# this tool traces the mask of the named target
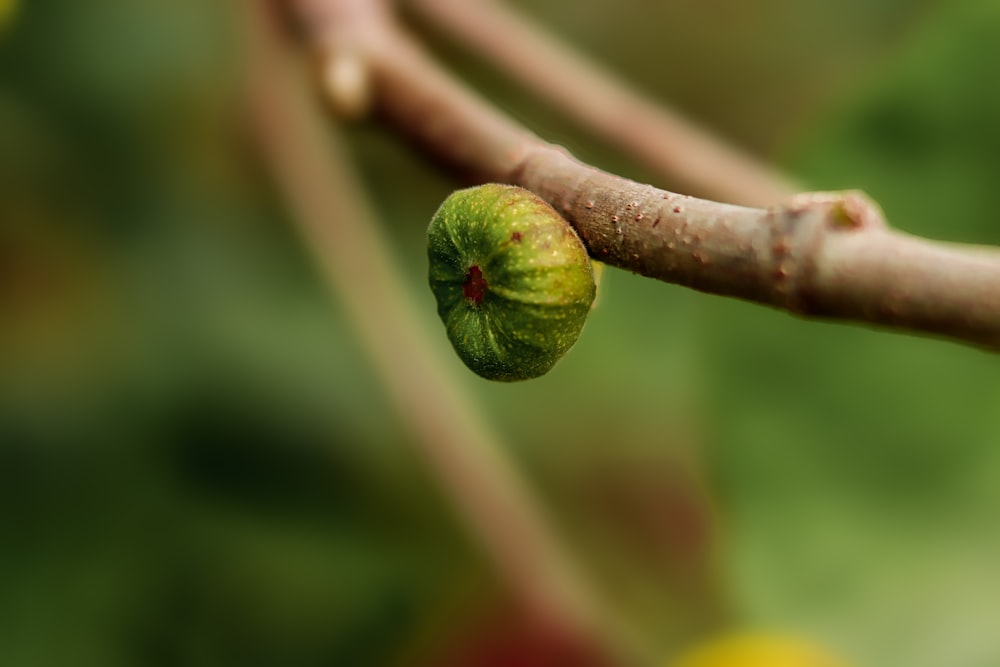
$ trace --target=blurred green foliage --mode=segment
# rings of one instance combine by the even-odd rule
[[[454,522],[454,514],[417,458],[339,308],[326,294],[259,165],[241,112],[239,34],[226,2],[92,0],[87,3],[23,3],[0,37],[0,665],[442,665],[525,643],[502,589]],[[809,632],[866,665],[981,667],[1000,663],[994,620],[1000,616],[1000,378],[995,357],[956,345],[795,318],[608,270],[598,307],[576,348],[549,377],[501,387],[462,375],[603,590],[666,655],[696,636],[735,622]],[[937,238],[999,244],[1000,92],[995,81],[1000,8],[990,0],[842,2],[566,2],[523,2],[525,10],[632,81],[761,154],[773,156],[817,189],[860,187],[877,197],[896,227]],[[375,123],[347,129],[360,168],[430,323],[435,309],[425,282],[424,229],[433,212],[455,183]],[[597,164],[643,179],[650,176],[465,55],[431,41],[450,66],[527,124]]]

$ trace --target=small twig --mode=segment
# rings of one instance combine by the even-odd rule
[[[413,434],[413,442],[444,489],[469,533],[474,536],[533,622],[565,641],[614,653],[622,650],[619,637],[568,552],[556,537],[482,416],[447,370],[454,360],[443,358],[431,341],[425,320],[416,314],[407,290],[379,233],[369,205],[359,194],[363,188],[345,160],[336,159],[339,147],[327,126],[286,38],[277,27],[266,0],[242,3],[248,34],[248,104],[254,133],[299,228],[333,292],[343,304],[396,407]]]
[[[687,190],[732,203],[763,206],[776,204],[796,190],[786,178],[722,141],[661,103],[654,103],[644,98],[615,77],[556,39],[504,4],[493,0],[408,0],[410,4],[435,27],[441,28],[472,51],[485,57],[512,77],[598,135],[608,139],[658,174],[664,183],[675,183]]]
[[[938,243],[889,230],[876,206],[859,193],[798,194],[781,206],[768,209],[745,208],[683,196],[615,176],[574,160],[564,149],[542,141],[448,76],[382,11],[350,24],[314,21],[305,25],[323,51],[333,31],[350,32],[367,65],[377,112],[436,159],[478,182],[493,181],[522,185],[547,199],[577,230],[592,256],[612,265],[664,281],[773,306],[804,316],[847,320],[914,333],[931,334],[1000,351],[1000,250],[976,246]],[[336,5],[353,0],[299,0],[299,4]]]

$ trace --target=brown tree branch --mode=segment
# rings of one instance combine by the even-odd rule
[[[409,0],[409,4],[433,26],[440,29],[472,51],[484,57],[539,96],[565,112],[581,125],[618,146],[654,172],[666,183],[677,183],[685,189],[724,201],[746,205],[766,206],[777,203],[796,191],[790,181],[667,107],[647,100],[614,76],[541,29],[514,10],[495,0]]]
[[[551,633],[551,638],[585,650],[621,655],[632,651],[623,645],[624,628],[601,603],[568,550],[557,537],[485,419],[448,370],[450,365],[440,348],[432,344],[426,320],[416,313],[404,280],[400,276],[357,179],[323,117],[282,32],[276,28],[267,0],[240,1],[247,34],[247,105],[254,135],[307,245],[334,295],[338,298],[399,413],[413,434],[413,444],[451,501],[461,521],[494,566],[536,629]]]
[[[375,107],[383,118],[441,162],[475,180],[520,184],[546,198],[573,225],[594,257],[618,267],[664,281],[777,307],[801,316],[842,319],[908,332],[941,336],[1000,351],[1000,251],[977,246],[936,243],[888,229],[877,207],[859,193],[798,194],[782,205],[767,209],[745,208],[683,196],[624,179],[580,163],[561,148],[540,140],[446,74],[398,27],[387,10],[360,12],[343,11],[360,0],[291,0],[322,53],[337,52],[339,35],[350,34],[353,46],[362,54],[372,87]]]

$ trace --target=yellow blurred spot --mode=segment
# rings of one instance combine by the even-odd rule
[[[775,634],[739,634],[725,636],[710,642],[696,646],[693,650],[681,656],[679,660],[669,663],[668,667],[848,667],[846,663],[834,657],[820,647],[802,639]]]
[[[7,27],[8,23],[12,22],[13,17],[17,8],[18,0],[0,0],[0,31]]]

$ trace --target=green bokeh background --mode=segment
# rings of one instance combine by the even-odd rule
[[[510,645],[526,648],[506,594],[415,452],[337,302],[330,299],[261,165],[241,107],[239,37],[226,1],[23,2],[0,34],[0,665],[483,665]],[[1000,367],[993,355],[947,343],[798,319],[759,307],[697,293],[608,269],[597,309],[577,346],[550,375],[529,383],[498,387],[454,366],[601,591],[665,659],[691,641],[731,627],[765,627],[812,635],[861,666],[988,667],[1000,664]],[[1000,245],[1000,86],[1000,4],[991,0],[583,2],[517,2],[546,26],[640,88],[792,173],[813,189],[862,188],[879,200],[895,227],[935,238]],[[425,279],[425,223],[456,183],[374,121],[343,128],[398,260],[431,327],[439,327]],[[601,167],[670,188],[495,72],[426,31],[427,42],[454,71],[539,133]]]

